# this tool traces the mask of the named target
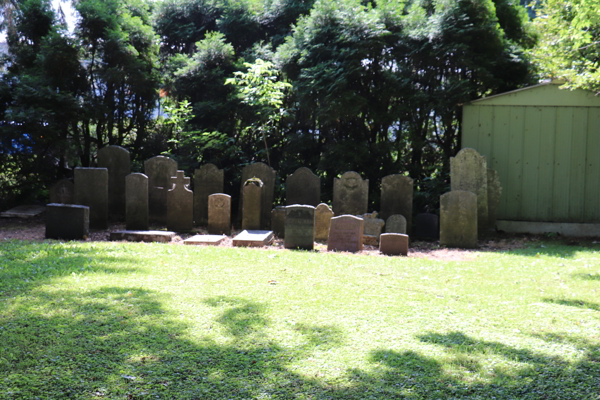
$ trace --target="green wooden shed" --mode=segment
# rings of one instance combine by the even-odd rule
[[[499,227],[504,226],[505,230],[538,232],[555,231],[569,234],[592,235],[600,234],[600,97],[589,91],[559,89],[560,83],[549,82],[473,101],[463,106],[463,115],[461,148],[472,147],[487,158],[488,168],[494,168],[498,173],[503,189],[498,210]]]

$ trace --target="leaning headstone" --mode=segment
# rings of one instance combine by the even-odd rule
[[[194,171],[194,224],[204,226],[208,223],[208,197],[213,194],[218,193],[223,193],[224,189],[224,169],[219,169],[213,164],[208,163],[202,166]]]
[[[190,178],[184,176],[184,171],[178,170],[176,177],[172,177],[171,181],[173,185],[172,189],[168,191],[167,212],[167,229],[172,231],[183,232],[192,230],[193,224],[193,192],[187,188],[190,183]]]
[[[357,217],[350,215],[344,215],[331,218],[330,228],[328,240],[328,251],[341,251],[356,252],[363,249],[363,240],[364,222],[362,218]]]
[[[271,230],[273,231],[274,235],[280,238],[284,238],[285,234],[285,206],[276,206],[271,212]]]
[[[428,213],[424,213],[416,215],[415,220],[415,228],[414,237],[418,239],[427,240],[435,240],[439,239],[439,218],[436,214]]]
[[[64,239],[68,240],[85,239],[89,234],[89,207],[80,205],[75,205],[55,203],[51,203],[47,205],[45,237],[51,239]]]
[[[89,214],[89,226],[93,229],[108,229],[108,170],[105,168],[75,168],[74,175],[74,196],[76,204],[90,207]]]
[[[74,184],[68,179],[62,179],[49,188],[49,203],[70,204],[74,204]]]
[[[231,231],[231,196],[221,193],[216,193],[208,196],[208,234],[221,234],[230,235]]]
[[[316,207],[315,212],[315,240],[320,241],[327,241],[329,234],[331,219],[333,216],[333,212],[329,206],[325,203],[321,203]]]
[[[109,212],[111,216],[124,217],[126,208],[126,199],[125,192],[126,184],[125,179],[131,172],[130,159],[130,155],[129,151],[119,146],[111,146],[104,147],[98,151],[97,158],[97,166],[103,168],[107,168],[108,172],[108,186]]]
[[[245,166],[242,171],[242,175],[240,193],[240,205],[239,210],[243,212],[244,192],[244,185],[247,180],[255,177],[261,180],[263,184],[262,188],[261,201],[262,202],[260,218],[260,229],[269,229],[271,221],[271,212],[273,201],[276,176],[276,171],[267,165],[261,162],[258,162]]]
[[[285,208],[285,232],[284,247],[290,249],[297,249],[312,250],[314,246],[315,210],[315,206],[305,205],[290,205]]]
[[[405,234],[407,233],[407,222],[406,218],[402,215],[398,214],[395,214],[388,217],[386,221],[385,228],[386,233],[390,233]]]
[[[252,178],[247,180],[244,184],[243,196],[244,198],[242,214],[242,230],[260,230],[261,226],[261,208],[264,203],[262,202],[263,188],[263,184],[261,180],[257,178]]]
[[[145,173],[148,177],[149,213],[150,220],[162,224],[166,224],[167,214],[167,193],[172,188],[171,177],[176,176],[177,170],[177,162],[167,157],[161,156],[155,156],[145,161],[144,166]]]
[[[488,180],[488,228],[495,230],[496,226],[497,216],[497,212],[502,192],[502,187],[497,171],[487,168]]]
[[[349,171],[343,174],[341,178],[334,178],[333,199],[333,211],[336,216],[345,214],[360,215],[367,213],[368,199],[368,192],[369,180],[363,180],[357,172]]]
[[[273,232],[264,230],[245,230],[233,238],[232,245],[238,247],[260,247],[265,246],[269,244],[273,241]]]
[[[440,244],[446,246],[464,248],[473,248],[477,246],[477,225],[478,221],[477,212],[477,195],[472,192],[456,190],[446,193],[440,197]]]
[[[398,214],[403,215],[406,219],[406,232],[409,232],[412,222],[413,187],[413,179],[407,176],[397,174],[385,176],[381,184],[381,218],[387,220],[391,215]]]
[[[476,206],[478,219],[478,228],[481,232],[486,229],[488,221],[488,192],[487,183],[488,179],[487,164],[485,157],[480,155],[477,151],[471,148],[464,148],[454,157],[450,158],[450,165],[451,187],[451,191],[467,191],[477,194],[477,202]]]
[[[148,177],[141,173],[131,173],[125,179],[126,185],[125,189],[126,195],[126,230],[149,230],[149,224],[148,191]]]
[[[292,205],[296,204],[303,205],[310,205],[315,207],[319,204],[321,191],[320,184],[320,178],[312,172],[309,168],[301,167],[296,170],[292,175],[288,176],[286,183],[286,205]]]
[[[408,253],[409,236],[404,234],[392,233],[385,233],[380,236],[380,240],[379,247],[381,253],[387,255],[402,255],[406,256]]]

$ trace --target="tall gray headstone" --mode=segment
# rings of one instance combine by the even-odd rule
[[[208,197],[213,194],[218,193],[222,193],[224,190],[224,169],[219,169],[213,164],[208,163],[202,166],[194,171],[194,224],[204,226],[208,223]]]
[[[461,190],[471,192],[477,194],[477,204],[476,204],[478,220],[478,228],[481,232],[486,229],[488,221],[488,195],[487,180],[488,182],[487,164],[485,157],[481,156],[477,151],[471,148],[463,148],[456,156],[450,159],[451,189],[453,191]]]
[[[296,204],[303,205],[310,205],[316,207],[320,202],[321,187],[320,186],[320,178],[312,172],[309,168],[301,167],[288,177],[286,183],[286,205],[292,205]]]
[[[333,211],[336,216],[345,214],[356,215],[361,215],[367,213],[368,201],[368,192],[369,180],[363,180],[357,172],[349,171],[343,174],[341,178],[334,178],[333,199]]]
[[[244,200],[244,185],[247,180],[256,177],[263,182],[261,199],[262,203],[260,219],[260,229],[270,229],[271,216],[271,212],[273,201],[276,176],[276,171],[267,165],[261,162],[258,162],[245,166],[242,172],[242,176],[240,194],[240,212],[244,208],[243,204]]]
[[[105,168],[75,168],[74,174],[75,188],[75,204],[89,206],[89,227],[93,229],[108,229],[108,170]]]
[[[171,177],[172,189],[168,191],[167,206],[167,229],[171,231],[182,232],[191,231],[193,226],[193,192],[188,189],[190,182],[190,178],[184,176],[184,171],[178,170],[175,177]]]
[[[231,235],[231,196],[221,193],[216,193],[208,196],[208,234],[220,234]]]
[[[148,177],[149,211],[150,220],[162,224],[166,224],[167,214],[167,193],[172,187],[171,178],[177,175],[177,162],[167,157],[161,156],[155,156],[145,161],[144,166],[145,173]]]
[[[406,232],[402,233],[409,233],[412,223],[413,188],[413,179],[407,176],[396,174],[386,176],[382,179],[381,188],[381,213],[380,217],[385,220],[395,214],[400,214],[406,218]]]
[[[320,241],[327,241],[329,234],[331,220],[333,216],[333,212],[329,206],[325,203],[321,203],[316,207],[315,212],[315,240]]]
[[[500,197],[502,193],[502,186],[497,171],[488,168],[487,172],[488,176],[488,227],[494,231],[496,227],[497,217],[497,212],[499,205],[500,201]]]
[[[148,184],[148,177],[141,173],[133,173],[128,175],[125,179],[126,184],[125,188],[126,196],[126,230],[148,230],[149,228]]]
[[[330,228],[328,240],[328,251],[342,251],[355,252],[363,250],[363,240],[364,222],[362,218],[349,215],[344,215],[331,218]]]
[[[257,178],[252,178],[245,181],[243,188],[243,196],[244,198],[242,216],[242,230],[261,230],[261,209],[264,203],[262,200],[263,190],[263,184],[261,180]]]
[[[415,228],[414,237],[418,239],[429,240],[437,240],[439,237],[439,218],[436,214],[428,213],[422,213],[416,215],[415,220]]]
[[[53,185],[49,188],[49,197],[50,203],[61,204],[74,204],[74,184],[68,179],[62,179]]]
[[[107,168],[108,172],[108,182],[109,212],[112,217],[121,218],[125,216],[126,201],[125,196],[125,177],[131,173],[130,156],[129,151],[119,146],[114,146],[110,145],[103,148],[98,151],[97,158],[97,166],[101,168]]]
[[[285,232],[284,247],[290,249],[296,249],[312,250],[314,246],[315,210],[315,206],[305,205],[290,205],[285,208]]]
[[[271,230],[273,231],[274,235],[280,238],[284,238],[285,234],[285,206],[278,206],[271,210]]]
[[[478,222],[477,209],[477,195],[472,192],[457,190],[446,193],[440,197],[440,244],[446,246],[464,248],[472,248],[477,247],[477,226]]]

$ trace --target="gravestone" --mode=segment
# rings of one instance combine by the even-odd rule
[[[488,179],[487,164],[485,157],[481,156],[476,150],[469,148],[464,148],[454,157],[450,158],[451,191],[467,191],[477,194],[477,205],[476,203],[478,228],[481,232],[486,229],[488,221],[488,192],[487,183]]]
[[[495,230],[496,226],[497,218],[497,212],[499,205],[500,201],[500,197],[502,193],[502,188],[498,174],[494,169],[487,169],[488,179],[488,223],[487,225],[489,229]]]
[[[385,176],[381,184],[381,218],[385,220],[395,214],[400,214],[406,218],[406,232],[409,232],[412,225],[413,184],[413,179],[407,176],[397,174]]]
[[[379,248],[381,253],[387,255],[402,255],[406,256],[408,254],[409,236],[404,234],[392,233],[385,233],[380,235],[380,239]]]
[[[216,193],[208,196],[208,234],[220,234],[231,235],[231,196],[221,193]]]
[[[101,168],[107,168],[108,172],[108,188],[109,210],[111,217],[121,218],[125,216],[126,206],[126,184],[125,179],[131,172],[130,159],[130,155],[129,151],[119,146],[111,146],[104,147],[98,151],[97,158],[97,166]]]
[[[46,211],[46,206],[36,205],[21,205],[10,209],[4,212],[0,213],[0,217],[9,218],[33,218],[39,216]]]
[[[274,235],[280,238],[284,238],[285,234],[285,206],[276,206],[271,212],[271,230],[273,231]]]
[[[364,222],[362,218],[357,217],[350,215],[344,215],[331,218],[331,222],[328,240],[328,251],[341,251],[356,252],[363,249],[363,240]]]
[[[314,245],[315,211],[315,207],[308,205],[290,205],[285,208],[285,232],[284,247],[290,249],[295,249],[314,250]]]
[[[244,230],[233,238],[232,245],[238,247],[260,247],[265,246],[269,244],[273,241],[273,232],[264,230]]]
[[[125,179],[126,185],[125,189],[126,195],[126,230],[149,230],[149,224],[148,191],[148,177],[141,173],[131,173]]]
[[[161,224],[166,224],[167,214],[167,200],[168,192],[172,187],[171,178],[177,175],[177,162],[167,157],[161,156],[155,156],[145,161],[144,166],[145,173],[148,177],[149,213],[150,220]]]
[[[195,235],[183,241],[184,245],[211,245],[215,246],[221,244],[227,237],[223,235]]]
[[[288,177],[286,183],[286,205],[310,205],[315,207],[319,204],[321,191],[320,182],[320,178],[312,172],[309,168],[301,167]]]
[[[166,243],[171,242],[176,235],[176,232],[162,231],[145,230],[143,231],[128,230],[124,231],[118,231],[110,233],[110,241],[120,241],[143,242],[155,242]]]
[[[89,236],[89,215],[90,210],[88,206],[57,203],[51,203],[46,206],[45,231],[45,237],[51,239],[64,239],[68,240],[85,239]]]
[[[213,194],[218,193],[223,193],[224,189],[224,169],[219,169],[213,164],[208,163],[202,166],[194,172],[194,221],[195,225],[200,225],[205,226],[208,222],[208,197]]]
[[[327,241],[328,239],[330,227],[331,218],[333,217],[333,212],[329,206],[325,203],[321,203],[316,207],[315,212],[315,240],[320,241]]]
[[[90,207],[89,214],[89,226],[93,229],[108,229],[108,170],[105,168],[81,168],[77,167],[74,172],[74,198],[76,204]]]
[[[333,199],[333,211],[336,216],[345,214],[356,215],[361,215],[367,213],[368,199],[368,192],[369,180],[363,180],[357,172],[349,171],[343,174],[341,178],[334,178]]]
[[[242,230],[260,230],[261,226],[261,207],[265,204],[262,200],[263,190],[264,185],[260,179],[256,178],[251,178],[244,183],[243,198],[244,196],[242,215]]]
[[[182,232],[191,231],[193,226],[193,192],[187,188],[190,183],[190,178],[184,176],[184,171],[178,170],[175,177],[171,178],[173,188],[168,191],[167,206],[167,229],[176,232]]]
[[[74,204],[74,184],[68,179],[61,179],[52,186],[49,190],[49,203],[68,204]]]
[[[407,233],[407,222],[406,218],[402,215],[398,214],[395,214],[388,217],[386,222],[385,229],[386,233],[390,233],[405,234]]]
[[[458,190],[454,190],[445,194],[440,197],[440,244],[448,247],[473,248],[477,246],[477,226],[478,222],[477,207],[477,195],[472,192]]]
[[[263,185],[262,188],[261,202],[262,202],[260,218],[260,229],[269,229],[271,224],[271,212],[273,201],[276,176],[276,171],[267,165],[261,162],[257,162],[246,166],[242,171],[242,175],[240,193],[240,205],[239,210],[241,211],[245,208],[243,207],[244,199],[244,185],[247,180],[255,177],[261,180]]]
[[[384,220],[377,218],[378,212],[373,212],[371,213],[367,213],[362,215],[364,222],[364,230],[363,243],[366,244],[376,246],[379,244],[379,238],[385,224]]]
[[[437,240],[439,237],[439,218],[436,214],[428,213],[422,213],[415,216],[415,230],[414,237],[418,239],[429,240]]]

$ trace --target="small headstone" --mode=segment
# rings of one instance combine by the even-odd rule
[[[233,238],[233,246],[240,247],[260,247],[265,246],[271,243],[273,239],[273,232],[264,230],[245,230]]]
[[[363,214],[364,224],[364,235],[374,236],[378,239],[385,225],[385,220],[377,218],[378,214],[377,212],[370,213]]]
[[[162,231],[118,231],[110,233],[110,241],[121,241],[144,242],[164,242],[162,243],[171,242],[176,235],[176,232]]]
[[[350,215],[343,215],[332,218],[330,228],[328,240],[328,251],[343,251],[356,252],[363,249],[363,242],[364,220],[361,218]]]
[[[415,230],[414,237],[418,239],[427,240],[437,240],[439,237],[439,218],[436,214],[428,213],[424,213],[416,215],[415,220]]]
[[[13,208],[4,212],[0,213],[0,217],[13,218],[32,218],[40,215],[46,210],[46,206],[34,205],[22,205]]]
[[[183,241],[185,245],[211,245],[216,246],[223,242],[227,237],[223,235],[195,235]]]
[[[75,168],[74,174],[75,200],[76,204],[90,207],[89,214],[89,226],[93,229],[108,229],[108,170],[105,168]]]
[[[308,205],[290,205],[285,208],[285,232],[284,247],[290,249],[295,249],[314,250],[314,245],[315,211],[315,207]]]
[[[499,205],[500,201],[500,197],[502,193],[502,186],[497,171],[487,168],[488,180],[488,227],[494,231],[496,227],[497,217],[497,212]]]
[[[476,206],[478,219],[478,228],[481,232],[485,231],[488,221],[488,192],[487,183],[488,179],[487,164],[485,157],[480,155],[477,151],[471,148],[464,148],[454,157],[450,158],[450,165],[451,187],[451,191],[467,191],[477,194],[477,202]]]
[[[168,191],[167,220],[167,229],[172,231],[183,232],[192,230],[193,226],[193,192],[187,188],[190,183],[190,178],[184,176],[184,171],[180,170],[176,172],[176,177],[172,177],[171,181],[173,185],[172,189]]]
[[[51,239],[64,239],[68,240],[85,239],[89,236],[89,207],[80,205],[75,205],[55,203],[51,203],[47,205],[45,237]]]
[[[368,201],[368,192],[369,180],[363,180],[357,172],[352,171],[348,171],[339,178],[334,178],[333,199],[333,211],[336,216],[345,214],[356,215],[361,215],[367,213]]]
[[[167,157],[161,156],[155,156],[145,161],[144,166],[145,173],[148,177],[149,211],[149,219],[160,224],[165,224],[167,219],[167,192],[172,188],[171,177],[176,176],[177,170],[177,162]]]
[[[216,193],[208,196],[208,234],[221,234],[230,235],[231,231],[231,196],[221,193]]]
[[[243,215],[244,191],[244,186],[246,181],[254,177],[260,179],[263,184],[262,188],[261,201],[260,229],[269,229],[271,222],[271,211],[273,203],[274,192],[276,176],[276,171],[267,165],[261,162],[257,162],[246,166],[243,168],[242,173],[240,193],[240,205],[239,209]]]
[[[274,235],[280,238],[284,238],[285,234],[285,206],[276,206],[271,212],[271,230],[273,231]]]
[[[208,224],[208,197],[213,194],[218,193],[223,193],[224,189],[224,169],[219,169],[213,164],[208,163],[202,166],[194,171],[194,224],[204,226]]]
[[[413,186],[413,179],[407,176],[397,174],[385,176],[381,184],[381,218],[387,220],[391,215],[398,214],[403,215],[406,219],[406,230],[404,233],[409,231],[412,224]]]
[[[257,178],[250,178],[244,184],[244,188],[243,193],[244,201],[242,213],[242,230],[260,230],[261,226],[261,208],[264,203],[262,202],[263,188],[263,184],[261,180]]]
[[[386,233],[406,234],[407,228],[407,222],[406,218],[402,215],[398,214],[395,214],[388,217],[385,225],[385,229]]]
[[[440,197],[440,244],[446,246],[464,248],[473,248],[477,246],[477,225],[478,221],[477,212],[477,195],[472,192],[456,190],[446,193]]]
[[[316,207],[315,212],[315,241],[327,241],[329,234],[331,218],[333,217],[333,212],[329,206],[325,203],[321,203]]]
[[[50,203],[66,204],[74,204],[74,185],[71,180],[67,179],[62,179],[49,188],[49,197]]]
[[[406,256],[408,254],[409,236],[404,234],[392,233],[385,233],[380,236],[380,241],[379,248],[381,253],[387,255],[402,255]]]
[[[288,176],[286,183],[286,205],[292,205],[296,204],[301,205],[310,205],[315,207],[319,204],[321,191],[320,182],[320,178],[312,172],[309,168],[301,167],[296,170],[292,175]]]
[[[141,173],[132,173],[125,178],[126,186],[125,193],[126,191],[126,230],[148,230],[149,228],[148,184],[148,177]]]
[[[374,246],[378,246],[379,242],[379,238],[377,236],[369,235],[363,235],[363,244],[365,245]]]
[[[130,159],[130,155],[129,151],[119,146],[111,146],[104,147],[98,151],[97,158],[97,166],[101,168],[107,168],[108,172],[108,188],[109,210],[111,217],[116,216],[121,218],[125,216],[126,206],[126,199],[125,195],[126,184],[125,179],[131,172]]]

